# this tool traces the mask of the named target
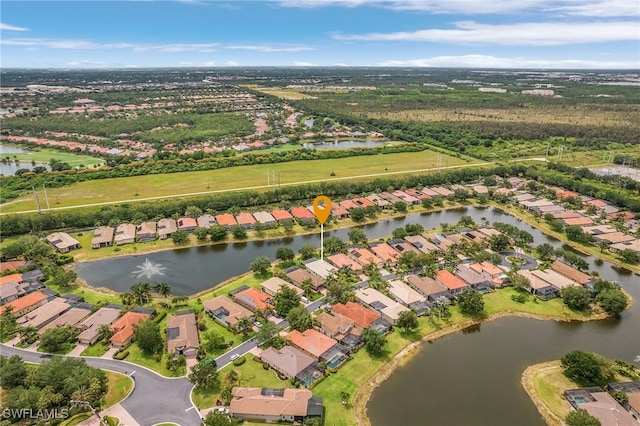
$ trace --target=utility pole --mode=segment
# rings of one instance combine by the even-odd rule
[[[46,190],[45,184],[43,184],[43,189],[46,202],[47,206],[48,211],[50,208],[50,206]]]
[[[32,186],[32,188],[33,192],[37,207],[39,213],[41,213],[41,209],[38,197],[34,186]]]

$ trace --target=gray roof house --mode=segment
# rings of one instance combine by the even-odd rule
[[[84,320],[83,322],[79,324],[80,333],[78,336],[79,343],[87,345],[92,345],[98,341],[100,325],[107,325],[109,326],[119,318],[121,310],[116,308],[107,307],[103,307]]]
[[[158,221],[157,227],[158,235],[160,239],[165,239],[169,237],[177,231],[177,224],[175,219],[171,218],[163,218]]]

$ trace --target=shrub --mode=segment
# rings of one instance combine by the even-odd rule
[[[516,295],[512,295],[511,298],[514,301],[518,303],[524,303],[526,302],[528,298],[528,294],[522,293],[520,293]]]
[[[159,323],[167,316],[167,312],[162,312],[153,320],[157,323]]]
[[[241,356],[233,361],[233,365],[235,366],[239,366],[243,364],[246,360],[246,358],[245,356]]]
[[[113,356],[114,359],[121,360],[125,359],[129,354],[129,351],[127,350],[123,351],[117,351]]]

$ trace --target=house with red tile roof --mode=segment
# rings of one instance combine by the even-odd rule
[[[588,226],[594,224],[593,220],[589,217],[575,217],[577,218],[573,218],[563,219],[564,224],[567,226]]]
[[[346,304],[338,303],[333,305],[331,309],[334,313],[338,313],[346,317],[351,319],[354,323],[363,328],[371,327],[373,323],[381,318],[381,314],[354,302],[347,302]]]
[[[113,323],[110,328],[114,333],[110,339],[111,345],[114,347],[123,347],[130,343],[133,337],[134,331],[134,325],[151,317],[147,314],[129,311]]]
[[[337,268],[341,268],[345,267],[350,269],[354,271],[360,271],[363,269],[362,265],[357,262],[348,256],[342,253],[338,253],[333,255],[327,256],[327,260],[334,264]]]
[[[302,332],[295,330],[287,334],[285,337],[293,346],[297,348],[319,360],[322,356],[324,354],[338,344],[336,340],[323,334],[315,329],[309,329]]]
[[[193,232],[198,225],[197,224],[197,220],[193,218],[189,217],[180,217],[177,221],[177,225],[179,230],[189,232]]]
[[[383,266],[383,261],[379,258],[372,252],[366,248],[356,247],[351,247],[347,249],[347,251],[349,256],[357,262],[363,266],[367,266],[369,264],[373,264],[377,266]]]
[[[574,281],[583,286],[590,286],[595,282],[595,278],[559,260],[555,260],[551,266],[551,269],[560,274]]]
[[[376,204],[372,201],[367,198],[363,197],[357,197],[352,199],[353,202],[357,207],[364,208],[372,206],[376,206]]]
[[[259,289],[251,287],[246,288],[246,289],[234,294],[233,296],[237,303],[248,308],[249,309],[254,312],[257,310],[264,311],[268,310],[272,308],[271,302],[273,297]]]
[[[294,207],[290,209],[291,213],[296,220],[301,223],[305,223],[316,219],[314,215],[307,207],[300,207]]]
[[[420,203],[420,201],[418,198],[408,194],[408,193],[404,191],[397,190],[393,192],[392,191],[392,195],[398,198],[408,204],[415,205]]]
[[[292,223],[293,221],[293,217],[288,211],[281,209],[276,209],[271,212],[271,214],[277,222],[281,224],[288,223]]]
[[[340,219],[349,217],[349,211],[345,208],[336,203],[332,205],[331,214],[332,216]]]
[[[237,223],[242,226],[246,229],[251,229],[255,226],[256,220],[252,214],[248,212],[243,212],[236,216]]]
[[[21,326],[30,327],[34,327],[39,330],[60,316],[71,308],[71,306],[67,300],[60,297],[58,297],[40,306],[36,309],[24,315],[17,320],[17,323]]]
[[[215,219],[218,225],[223,226],[229,229],[237,224],[236,218],[231,214],[229,213],[223,213],[225,214],[220,214],[215,216]]]
[[[22,316],[36,309],[46,303],[48,299],[46,295],[39,291],[37,291],[19,298],[6,304],[1,308],[3,311],[11,306],[13,316],[17,318]]]
[[[27,261],[23,260],[20,260],[16,261],[12,261],[0,262],[0,273],[9,272],[11,272],[23,267],[26,265]]]
[[[370,250],[374,252],[378,258],[382,259],[383,262],[387,262],[392,265],[396,264],[401,255],[398,251],[393,248],[386,243],[378,243],[376,244],[372,244],[369,246]]]
[[[16,273],[18,274],[13,274],[7,275],[0,277],[0,286],[3,285],[10,283],[15,283],[19,284],[23,282],[24,281],[23,276],[22,274]]]
[[[417,275],[410,275],[406,277],[407,283],[430,301],[435,302],[441,297],[452,298],[446,287],[429,277],[421,277]]]
[[[446,287],[451,294],[455,296],[461,293],[466,289],[470,289],[469,288],[466,283],[457,277],[447,270],[440,270],[436,273],[435,280]]]
[[[340,207],[344,208],[342,209],[350,210],[354,208],[361,208],[361,206],[357,205],[354,201],[347,199],[348,200],[343,200],[339,202]]]

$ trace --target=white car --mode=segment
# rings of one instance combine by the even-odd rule
[[[239,358],[240,355],[238,354],[233,354],[230,358],[231,362],[232,361],[236,359]]]

